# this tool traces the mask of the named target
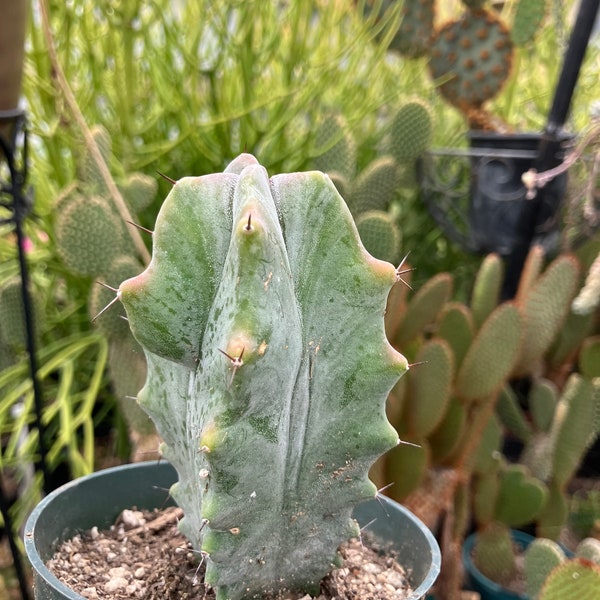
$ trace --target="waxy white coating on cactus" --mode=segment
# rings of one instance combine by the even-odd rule
[[[407,368],[406,358],[394,351],[385,338],[383,318],[387,296],[398,275],[394,267],[365,253],[348,209],[327,176],[318,172],[286,174],[270,178],[252,155],[241,155],[221,174],[179,180],[163,204],[154,229],[152,262],[143,273],[122,283],[119,290],[134,335],[145,348],[149,374],[138,400],[155,422],[164,442],[164,453],[178,471],[179,479],[171,493],[186,514],[180,528],[207,559],[207,581],[216,587],[219,598],[259,597],[265,591],[314,589],[335,561],[338,545],[359,532],[350,514],[355,505],[377,494],[366,473],[376,458],[399,442],[384,413],[387,394]]]

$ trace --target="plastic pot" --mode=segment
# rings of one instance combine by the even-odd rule
[[[557,177],[538,192],[541,197],[535,202],[528,201],[526,197],[527,190],[522,182],[522,175],[532,167],[537,159],[541,134],[531,133],[505,134],[471,131],[468,136],[473,153],[471,157],[472,174],[469,219],[475,246],[483,253],[496,252],[506,257],[522,246],[528,247],[532,243],[531,234],[535,234],[537,243],[547,241],[558,230],[560,206],[565,193],[567,178],[566,173]],[[559,163],[565,155],[559,143],[554,160]],[[529,225],[534,219],[536,224],[532,230]],[[570,138],[563,136],[561,142]]]
[[[467,537],[463,545],[462,556],[463,564],[465,569],[466,583],[469,589],[480,593],[482,600],[529,600],[529,596],[525,594],[519,594],[508,590],[501,585],[491,580],[481,573],[474,563],[472,557],[472,553],[477,534],[475,533]],[[511,530],[511,535],[514,542],[524,550],[528,547],[535,537],[527,533],[516,530]]]
[[[140,510],[168,506],[168,490],[177,478],[176,470],[168,463],[145,462],[110,468],[70,482],[47,496],[36,508],[27,520],[24,537],[27,556],[33,567],[35,598],[39,600],[86,600],[58,580],[45,564],[60,543],[78,532],[96,526],[102,528],[110,526],[123,509],[137,506]],[[390,542],[398,555],[398,560],[410,574],[415,600],[422,598],[433,585],[439,573],[441,562],[440,549],[431,532],[407,509],[387,498],[381,497],[358,506],[354,515],[361,525],[385,542]]]

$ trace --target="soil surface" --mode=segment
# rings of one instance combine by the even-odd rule
[[[203,581],[204,569],[199,558],[177,528],[177,522],[182,516],[180,509],[172,507],[161,511],[141,512],[134,510],[123,511],[116,524],[107,531],[99,531],[95,528],[64,542],[47,565],[60,580],[89,600],[106,599],[142,598],[146,600],[215,600],[214,590]],[[321,593],[318,597],[289,593],[280,593],[276,600],[403,600],[412,596],[406,573],[390,554],[381,551],[373,541],[354,539],[339,548],[344,561],[342,567],[334,570],[321,581]]]

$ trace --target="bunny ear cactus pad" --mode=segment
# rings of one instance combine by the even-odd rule
[[[394,266],[369,256],[361,245],[349,211],[327,176],[317,172],[280,175],[270,178],[251,155],[241,155],[221,174],[178,180],[162,207],[154,229],[152,262],[143,273],[122,283],[119,290],[134,335],[144,347],[148,361],[148,379],[138,397],[165,441],[165,453],[179,472],[179,481],[171,492],[186,514],[181,526],[196,548],[207,555],[207,582],[216,587],[219,598],[245,598],[285,589],[314,590],[336,559],[338,545],[359,531],[350,514],[355,505],[377,493],[366,474],[376,458],[399,441],[384,412],[387,394],[407,368],[407,361],[386,342],[383,320],[387,294],[397,278]]]

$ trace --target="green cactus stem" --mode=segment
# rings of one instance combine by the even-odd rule
[[[383,318],[387,295],[397,277],[396,268],[365,253],[349,212],[329,178],[320,172],[285,174],[270,178],[252,155],[241,155],[221,174],[179,179],[163,204],[154,227],[152,261],[143,273],[122,283],[119,291],[132,331],[145,350],[149,376],[137,399],[152,417],[164,441],[164,454],[178,470],[179,478],[171,493],[186,514],[180,528],[207,560],[206,581],[217,588],[217,598],[250,598],[284,589],[312,591],[335,561],[339,544],[359,532],[350,512],[356,504],[377,494],[366,473],[378,456],[398,443],[398,436],[385,417],[385,398],[407,367],[406,358],[394,351],[385,338]]]

